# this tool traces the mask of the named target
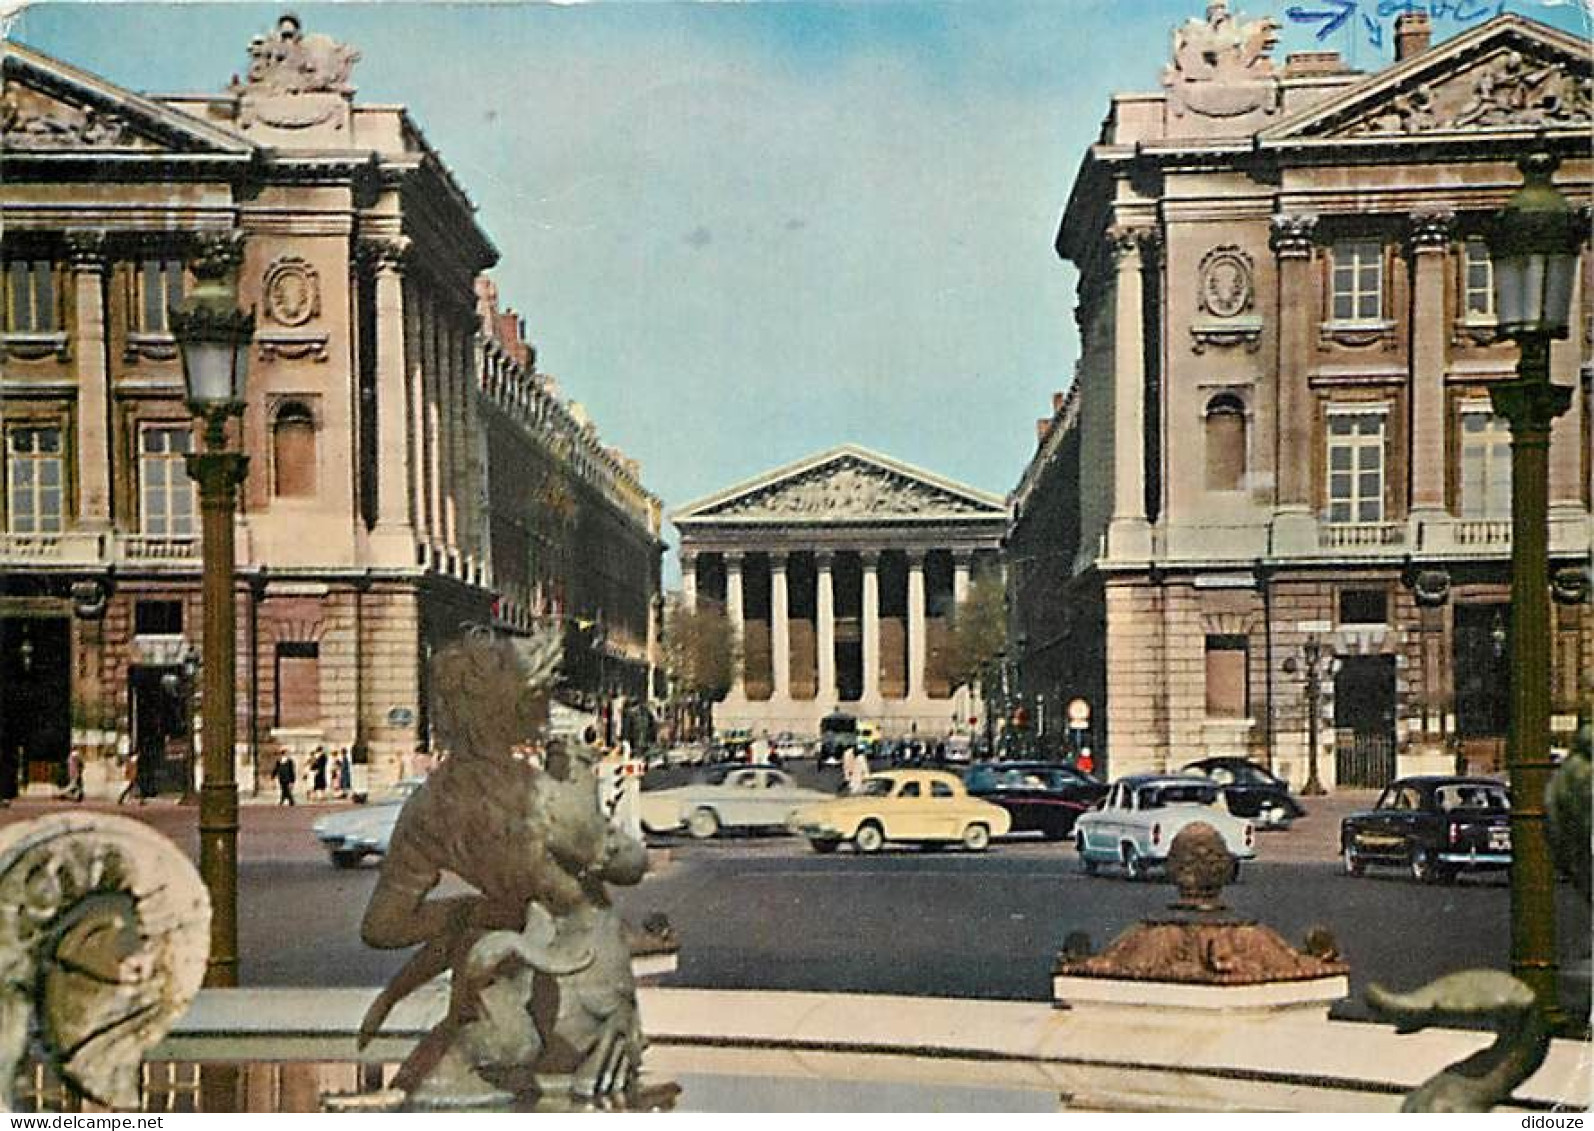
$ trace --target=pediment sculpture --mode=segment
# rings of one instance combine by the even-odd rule
[[[323,34],[306,34],[298,17],[287,13],[280,18],[272,34],[254,37],[249,46],[250,65],[242,82],[235,77],[228,90],[240,98],[239,124],[246,127],[258,123],[282,129],[306,128],[330,121],[346,110],[355,88],[349,82],[354,63],[360,59],[360,52]]]
[[[1164,71],[1162,82],[1168,92],[1169,104],[1175,114],[1193,113],[1204,117],[1230,118],[1258,111],[1273,114],[1279,106],[1278,83],[1270,53],[1278,41],[1280,24],[1272,17],[1239,23],[1229,10],[1226,0],[1212,0],[1207,7],[1205,19],[1190,19],[1174,32],[1171,64]]]
[[[1523,51],[1509,50],[1495,54],[1469,70],[1443,79],[1418,83],[1352,123],[1343,133],[1350,135],[1413,134],[1425,132],[1514,128],[1586,127],[1594,120],[1594,81],[1587,72],[1577,73],[1560,60],[1537,57]]]
[[[849,458],[833,462],[735,499],[713,512],[716,517],[848,519],[927,514],[978,514],[984,511],[968,500],[933,485]]]
[[[148,144],[130,128],[122,115],[87,105],[75,105],[53,98],[14,81],[7,81],[0,93],[0,144],[12,149],[128,148]]]

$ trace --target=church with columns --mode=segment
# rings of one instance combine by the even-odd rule
[[[1001,570],[1000,550],[1009,515],[1004,499],[850,444],[800,460],[680,508],[671,517],[680,534],[684,600],[694,605],[712,601],[725,609],[742,642],[739,678],[714,714],[720,729],[748,728],[755,733],[817,735],[823,717],[839,711],[878,725],[883,737],[942,736],[983,723],[981,708],[947,675],[946,652],[953,612],[978,574]]]

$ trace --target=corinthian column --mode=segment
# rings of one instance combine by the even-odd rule
[[[75,322],[71,341],[78,400],[77,410],[76,461],[79,491],[78,526],[88,529],[106,529],[110,522],[110,467],[108,389],[104,287],[106,265],[104,232],[98,231],[72,231],[67,237],[74,287]]]
[[[1115,228],[1108,234],[1116,264],[1115,293],[1113,405],[1113,508],[1108,533],[1108,553],[1114,558],[1143,558],[1150,554],[1150,539],[1145,506],[1144,394],[1145,374],[1143,307],[1143,248],[1153,234],[1147,229]]]
[[[817,654],[816,659],[818,685],[816,695],[825,705],[825,711],[834,708],[838,699],[835,662],[835,626],[833,572],[833,555],[828,552],[815,553],[816,579]]]
[[[741,553],[725,553],[723,557],[725,567],[726,589],[726,612],[739,650],[744,640],[744,613],[742,559]],[[745,655],[735,665],[735,674],[729,697],[740,699],[745,697]]]
[[[908,555],[908,586],[907,595],[908,617],[908,676],[907,697],[910,701],[922,698],[925,693],[926,648],[926,593],[923,552],[911,551]]]
[[[1312,403],[1307,374],[1318,310],[1314,302],[1310,267],[1317,217],[1308,215],[1279,215],[1272,218],[1271,244],[1276,256],[1278,276],[1276,438],[1277,493],[1273,538],[1275,552],[1315,550],[1316,534],[1311,508]]]
[[[687,610],[695,610],[697,606],[697,564],[696,555],[683,553],[681,559],[683,603]]]
[[[862,632],[863,700],[873,703],[880,699],[880,657],[878,563],[878,551],[865,551],[860,553],[862,572]]]
[[[403,270],[411,245],[407,236],[368,240],[364,246],[374,265],[376,321],[377,471],[377,522],[372,538],[383,564],[413,565],[413,532],[410,513],[410,445],[407,433],[406,358]]]
[[[773,691],[772,698],[778,702],[789,702],[791,697],[790,680],[790,655],[787,562],[785,554],[770,553],[771,612],[771,640]]]
[[[1425,211],[1411,216],[1410,247],[1414,263],[1414,282],[1411,309],[1412,343],[1411,378],[1413,399],[1411,453],[1412,475],[1411,517],[1414,521],[1441,517],[1445,512],[1444,380],[1448,329],[1444,315],[1445,275],[1454,217],[1449,211]]]

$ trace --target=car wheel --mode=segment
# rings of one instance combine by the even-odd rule
[[[1342,857],[1344,873],[1349,876],[1362,876],[1365,870],[1365,865],[1362,859],[1355,849],[1354,845],[1348,842],[1343,847]]]
[[[719,830],[719,821],[713,810],[706,808],[699,808],[692,813],[688,821],[688,830],[691,836],[696,839],[709,839],[714,837]]]
[[[1097,863],[1086,855],[1083,833],[1075,836],[1075,847],[1082,871],[1088,876],[1096,876],[1098,869]]]
[[[1231,857],[1230,865],[1228,871],[1226,882],[1230,884],[1236,884],[1240,882],[1242,873],[1241,860],[1236,857]]]
[[[1149,877],[1149,867],[1134,845],[1125,845],[1123,849],[1123,861],[1128,878],[1133,881],[1143,881]]]
[[[353,868],[359,865],[363,854],[355,851],[335,849],[330,852],[331,863],[338,868]]]
[[[878,823],[871,821],[860,826],[854,836],[854,846],[858,852],[868,854],[878,853],[885,843],[885,837],[882,829]]]
[[[823,854],[832,854],[837,848],[840,842],[833,838],[810,838],[809,842],[812,848],[816,853]]]
[[[984,852],[990,845],[990,834],[987,825],[975,823],[968,826],[964,829],[962,836],[962,842],[965,849],[972,852]]]
[[[1429,852],[1424,849],[1417,848],[1412,850],[1410,861],[1410,869],[1413,877],[1421,883],[1432,884],[1440,880],[1443,869],[1438,866]]]

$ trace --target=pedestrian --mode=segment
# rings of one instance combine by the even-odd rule
[[[324,747],[318,745],[313,752],[309,764],[311,775],[311,785],[308,795],[308,800],[324,800],[327,794],[328,780],[328,756]]]
[[[854,780],[848,792],[859,794],[863,792],[865,783],[870,775],[870,767],[867,747],[860,746],[854,762]]]
[[[139,804],[145,804],[145,797],[139,775],[139,754],[135,751],[129,753],[124,765],[125,786],[116,803],[120,806],[130,795],[137,793]]]
[[[857,752],[854,746],[849,745],[844,748],[842,759],[842,775],[845,792],[852,792],[855,775],[857,756]]]
[[[80,803],[84,798],[84,784],[83,780],[84,766],[82,755],[77,748],[73,747],[69,752],[67,763],[67,770],[68,782],[62,795]]]
[[[279,786],[279,805],[294,806],[293,786],[296,779],[296,769],[293,759],[285,750],[279,757],[273,770],[273,775]]]
[[[335,758],[336,780],[336,793],[339,798],[343,798],[347,796],[351,788],[352,778],[352,766],[348,749],[342,747],[337,753]]]
[[[1081,771],[1088,774],[1093,773],[1094,767],[1094,761],[1091,751],[1089,747],[1082,747],[1076,760],[1076,766]]]

